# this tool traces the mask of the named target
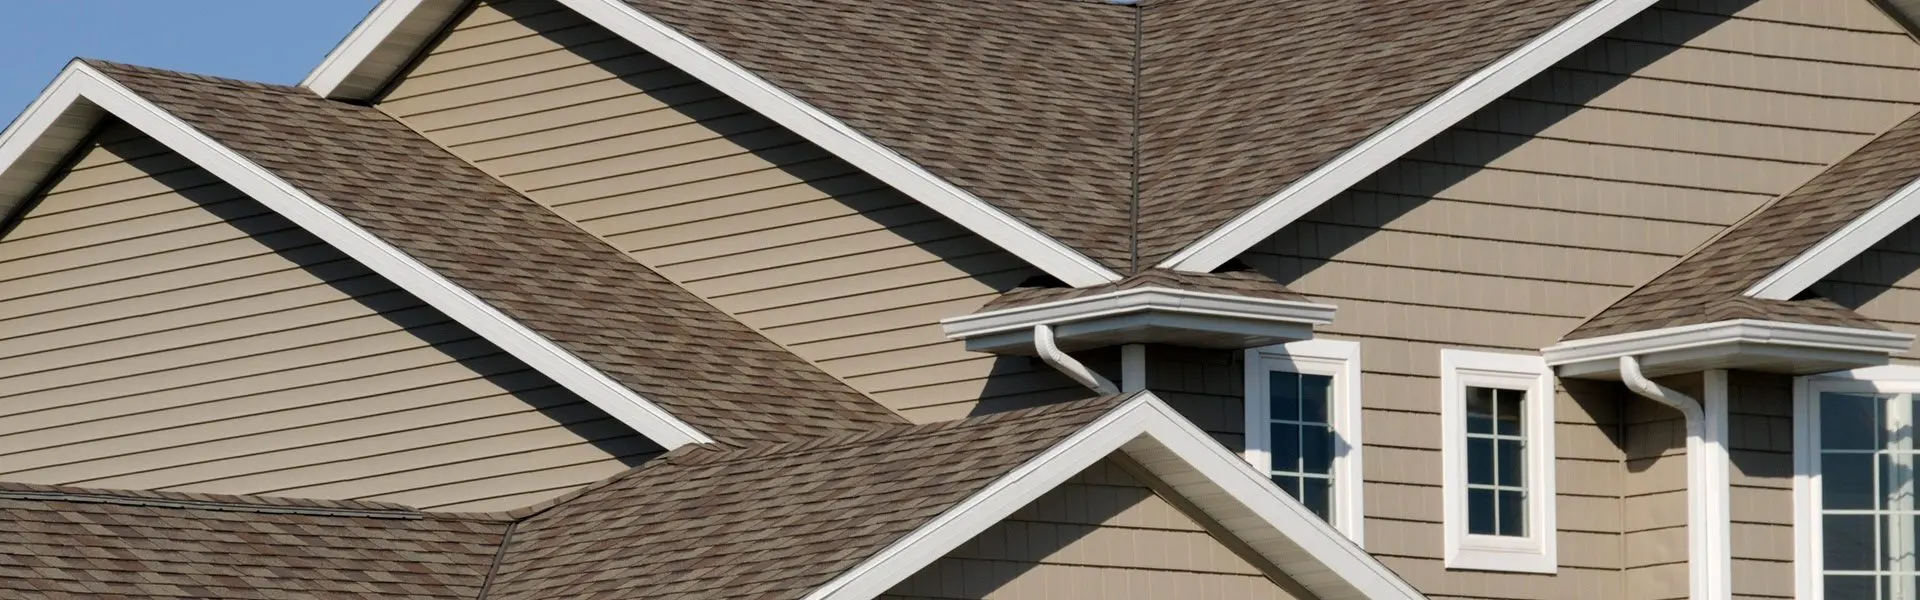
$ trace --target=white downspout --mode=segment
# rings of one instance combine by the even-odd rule
[[[1696,399],[1660,385],[1644,376],[1637,356],[1621,356],[1619,365],[1622,380],[1634,393],[1680,411],[1683,415],[1687,437],[1687,485],[1690,597],[1694,600],[1724,600],[1730,598],[1730,539],[1727,506],[1728,484],[1725,474],[1725,454],[1722,442],[1725,427],[1724,418],[1711,419],[1706,406]],[[1705,376],[1709,396],[1721,401],[1713,413],[1724,414],[1725,371],[1712,371]]]
[[[1119,388],[1109,380],[1088,368],[1082,363],[1059,349],[1055,342],[1054,331],[1050,325],[1040,324],[1033,328],[1033,342],[1038,355],[1041,360],[1075,381],[1103,395],[1112,395],[1120,393]]]

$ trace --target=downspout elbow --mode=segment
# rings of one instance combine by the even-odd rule
[[[1052,327],[1045,324],[1035,325],[1033,332],[1033,343],[1039,358],[1047,364],[1073,380],[1103,395],[1114,395],[1120,393],[1119,388],[1110,381],[1058,348]]]
[[[1634,356],[1621,356],[1620,361],[1620,373],[1624,384],[1636,394],[1673,408],[1682,413],[1690,436],[1697,436],[1704,416],[1704,408],[1698,400],[1654,382],[1643,374],[1638,358]]]

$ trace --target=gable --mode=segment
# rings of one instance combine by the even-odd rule
[[[1136,599],[1180,597],[1197,600],[1290,599],[1300,597],[1276,584],[1226,544],[1211,536],[1204,528],[1110,458],[1092,466],[905,580],[880,598],[898,600],[1089,598]]]
[[[659,449],[584,400],[242,193],[123,123],[110,122],[0,238],[0,433],[0,479],[32,483],[344,499],[373,498],[430,508],[486,511],[523,506],[622,470]]]
[[[982,397],[999,408],[1088,395],[1087,391],[1040,364],[964,351],[963,342],[946,340],[937,320],[972,312],[1001,293],[1042,272],[994,244],[553,0],[476,2],[382,98],[377,106],[439,143],[863,392],[918,421],[964,417]]]

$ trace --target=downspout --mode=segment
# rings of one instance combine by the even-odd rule
[[[1082,363],[1059,349],[1056,343],[1053,329],[1050,325],[1040,324],[1033,328],[1033,342],[1039,358],[1047,364],[1073,380],[1103,395],[1112,395],[1120,393],[1119,389],[1109,380],[1088,368]]]
[[[1725,454],[1723,445],[1725,418],[1709,418],[1724,415],[1725,371],[1710,371],[1705,376],[1708,396],[1720,401],[1711,416],[1707,406],[1698,400],[1652,381],[1643,374],[1638,357],[1622,356],[1619,363],[1622,380],[1633,393],[1681,411],[1684,419],[1687,438],[1687,488],[1688,520],[1690,597],[1694,600],[1722,600],[1730,598],[1730,540],[1727,508],[1728,483],[1725,473]]]

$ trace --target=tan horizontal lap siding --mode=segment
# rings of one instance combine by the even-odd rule
[[[138,132],[114,123],[0,242],[0,480],[98,487],[387,500],[429,508],[475,510],[514,509],[617,472],[655,449],[603,413],[389,282]]]
[[[1557,411],[1560,571],[1554,576],[1451,572],[1441,562],[1438,351],[1447,347],[1533,354],[1771,198],[1786,192],[1917,110],[1920,93],[1920,47],[1865,2],[1670,0],[1633,20],[1252,249],[1241,259],[1297,290],[1340,306],[1340,316],[1320,333],[1361,342],[1365,380],[1368,549],[1435,598],[1685,598],[1684,447],[1677,413],[1627,395],[1616,383],[1562,382]],[[1736,414],[1736,463],[1773,464],[1770,416]],[[1757,575],[1779,552],[1748,550],[1736,558],[1736,571],[1756,575],[1737,585],[1742,596],[1789,595],[1777,577]],[[1736,510],[1736,537],[1753,542],[1777,538],[1780,517]],[[1920,313],[1895,318],[1897,300],[1862,301],[1884,318],[1920,331]],[[1735,475],[1737,497],[1766,495],[1769,478]],[[1906,276],[1919,262],[1906,260],[1893,279]],[[1875,294],[1888,299],[1902,292],[1897,285]]]
[[[1098,598],[1119,600],[1173,598],[1200,600],[1295,599],[1186,515],[1110,460],[1101,462],[966,543],[880,597],[891,599],[967,599],[1054,600]]]
[[[412,126],[828,371],[917,421],[950,419],[982,410],[974,401],[984,397],[991,409],[1087,395],[1085,390],[1029,360],[971,353],[940,333],[939,319],[972,313],[987,300],[1039,273],[1024,262],[663,62],[548,0],[481,1],[381,102],[381,108]]]

